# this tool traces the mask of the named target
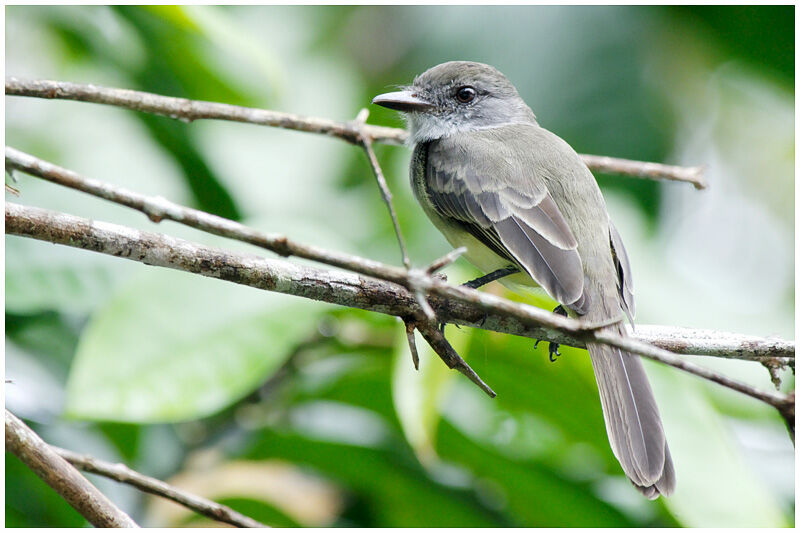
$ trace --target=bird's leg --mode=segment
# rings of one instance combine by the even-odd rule
[[[512,265],[498,269],[485,275],[462,284],[462,286],[474,289],[479,288],[491,282],[519,272],[518,267]],[[445,323],[439,323],[439,330],[444,334]],[[485,313],[479,324],[482,327],[487,317]],[[456,327],[460,327],[457,324]]]
[[[490,273],[462,284],[464,286],[474,289],[481,287],[491,282],[519,272],[519,268],[515,266],[511,265],[506,267],[498,269]]]
[[[558,350],[560,345],[558,343],[550,342],[548,348],[550,362],[555,362],[555,358],[561,355]],[[562,316],[567,317],[568,314],[566,310],[562,305],[558,305],[553,311],[555,313]],[[535,344],[534,348],[537,346]]]

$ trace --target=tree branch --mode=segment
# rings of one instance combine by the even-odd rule
[[[6,449],[15,455],[93,525],[97,527],[113,527],[138,528],[137,524],[126,514],[115,505],[71,465],[56,453],[32,430],[6,409],[5,414],[5,437]]]
[[[418,287],[447,299],[437,301],[437,315],[440,320],[475,327],[488,312],[495,312],[498,316],[487,316],[483,328],[585,348],[584,341],[574,335],[584,329],[582,322],[558,316],[534,307],[515,303],[489,294],[450,285],[429,275],[455,260],[460,252],[455,250],[434,263],[423,272],[412,271],[366,259],[295,242],[282,235],[263,233],[233,221],[174,203],[161,197],[152,197],[86,177],[6,146],[6,166],[140,211],[156,222],[166,218],[209,233],[245,242],[271,251],[285,257],[296,256],[399,284],[413,291]],[[795,342],[730,333],[663,326],[638,325],[634,337],[675,353],[753,360],[777,359],[784,364],[794,365]]]
[[[292,241],[281,235],[263,233],[233,221],[197,210],[181,206],[161,197],[151,197],[81,176],[73,172],[43,161],[6,146],[6,164],[8,168],[16,168],[37,176],[141,211],[156,223],[166,218],[210,233],[246,242],[274,252],[284,257],[295,256],[342,268],[376,278],[397,283],[409,289],[412,293],[429,292],[457,301],[476,304],[489,311],[493,310],[504,315],[515,315],[528,326],[546,326],[570,333],[580,333],[591,327],[576,320],[568,319],[534,307],[519,304],[488,294],[449,285],[431,277],[424,271],[414,269],[409,270],[346,254]],[[430,321],[434,319],[431,309],[425,309],[425,298],[421,298],[420,305]],[[446,321],[447,314],[439,316]]]
[[[22,80],[10,76],[6,81],[6,95],[70,100],[110,105],[164,116],[188,122],[201,119],[212,119],[234,121],[328,135],[339,138],[353,144],[361,144],[363,138],[375,143],[402,144],[408,140],[408,134],[405,130],[364,124],[357,121],[342,122],[281,112],[157,95],[150,93],[85,84],[45,80]],[[706,186],[703,176],[703,167],[682,167],[591,155],[581,155],[590,170],[636,177],[690,182],[700,189]]]
[[[789,366],[794,370],[795,360],[794,353],[795,343],[776,337],[763,337],[704,329],[697,329],[658,325],[636,325],[636,338],[676,353],[701,355],[757,361]]]
[[[176,269],[263,289],[397,316],[403,318],[418,316],[421,310],[413,294],[402,286],[395,283],[364,278],[348,272],[335,272],[252,255],[221,251],[171,237],[41,209],[6,202],[6,233],[13,234],[117,256],[151,265]],[[714,381],[772,405],[784,414],[794,409],[793,398],[776,392],[762,391],[749,385],[725,377],[681,359],[674,354],[631,337],[623,338],[602,330],[587,329],[579,320],[560,317],[547,312],[548,323],[537,323],[536,315],[541,310],[473,290],[449,286],[435,279],[429,279],[427,289],[445,298],[429,298],[437,315],[451,318],[456,322],[498,331],[540,338],[577,346],[584,346],[586,341],[609,344]],[[560,335],[552,335],[551,329],[559,330]]]
[[[75,467],[81,470],[106,477],[121,483],[128,484],[142,491],[171,500],[198,513],[211,519],[238,527],[249,528],[264,528],[268,526],[239,513],[229,507],[191,493],[160,480],[139,473],[120,463],[115,464],[51,445],[51,449]]]

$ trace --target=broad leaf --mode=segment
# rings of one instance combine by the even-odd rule
[[[81,339],[68,382],[68,415],[81,418],[139,422],[162,422],[194,419],[220,410],[253,390],[281,365],[291,351],[315,326],[314,316],[328,308],[324,304],[266,292],[178,272],[158,270],[137,278],[91,319]]]

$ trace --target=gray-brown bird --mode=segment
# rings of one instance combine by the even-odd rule
[[[466,258],[486,274],[482,281],[497,279],[509,286],[542,287],[571,316],[601,322],[626,314],[631,321],[635,311],[630,266],[620,235],[610,222],[605,203],[595,179],[578,154],[562,139],[538,125],[533,113],[507,78],[493,67],[480,63],[457,61],[437,65],[417,77],[412,85],[401,91],[376,96],[372,103],[405,112],[414,149],[411,166],[411,186],[425,213],[454,247],[467,247]],[[639,357],[607,345],[589,343],[589,349],[611,448],[631,482],[649,499],[670,495],[675,487],[675,473],[657,406]],[[620,322],[608,327],[621,336],[627,332]]]

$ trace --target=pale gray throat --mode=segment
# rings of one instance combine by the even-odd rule
[[[476,124],[469,121],[457,121],[450,117],[443,118],[435,115],[420,113],[407,113],[405,116],[410,134],[406,144],[413,146],[419,143],[441,139],[455,134],[496,128],[518,124],[524,124],[535,125],[535,121],[513,120],[488,124]]]

